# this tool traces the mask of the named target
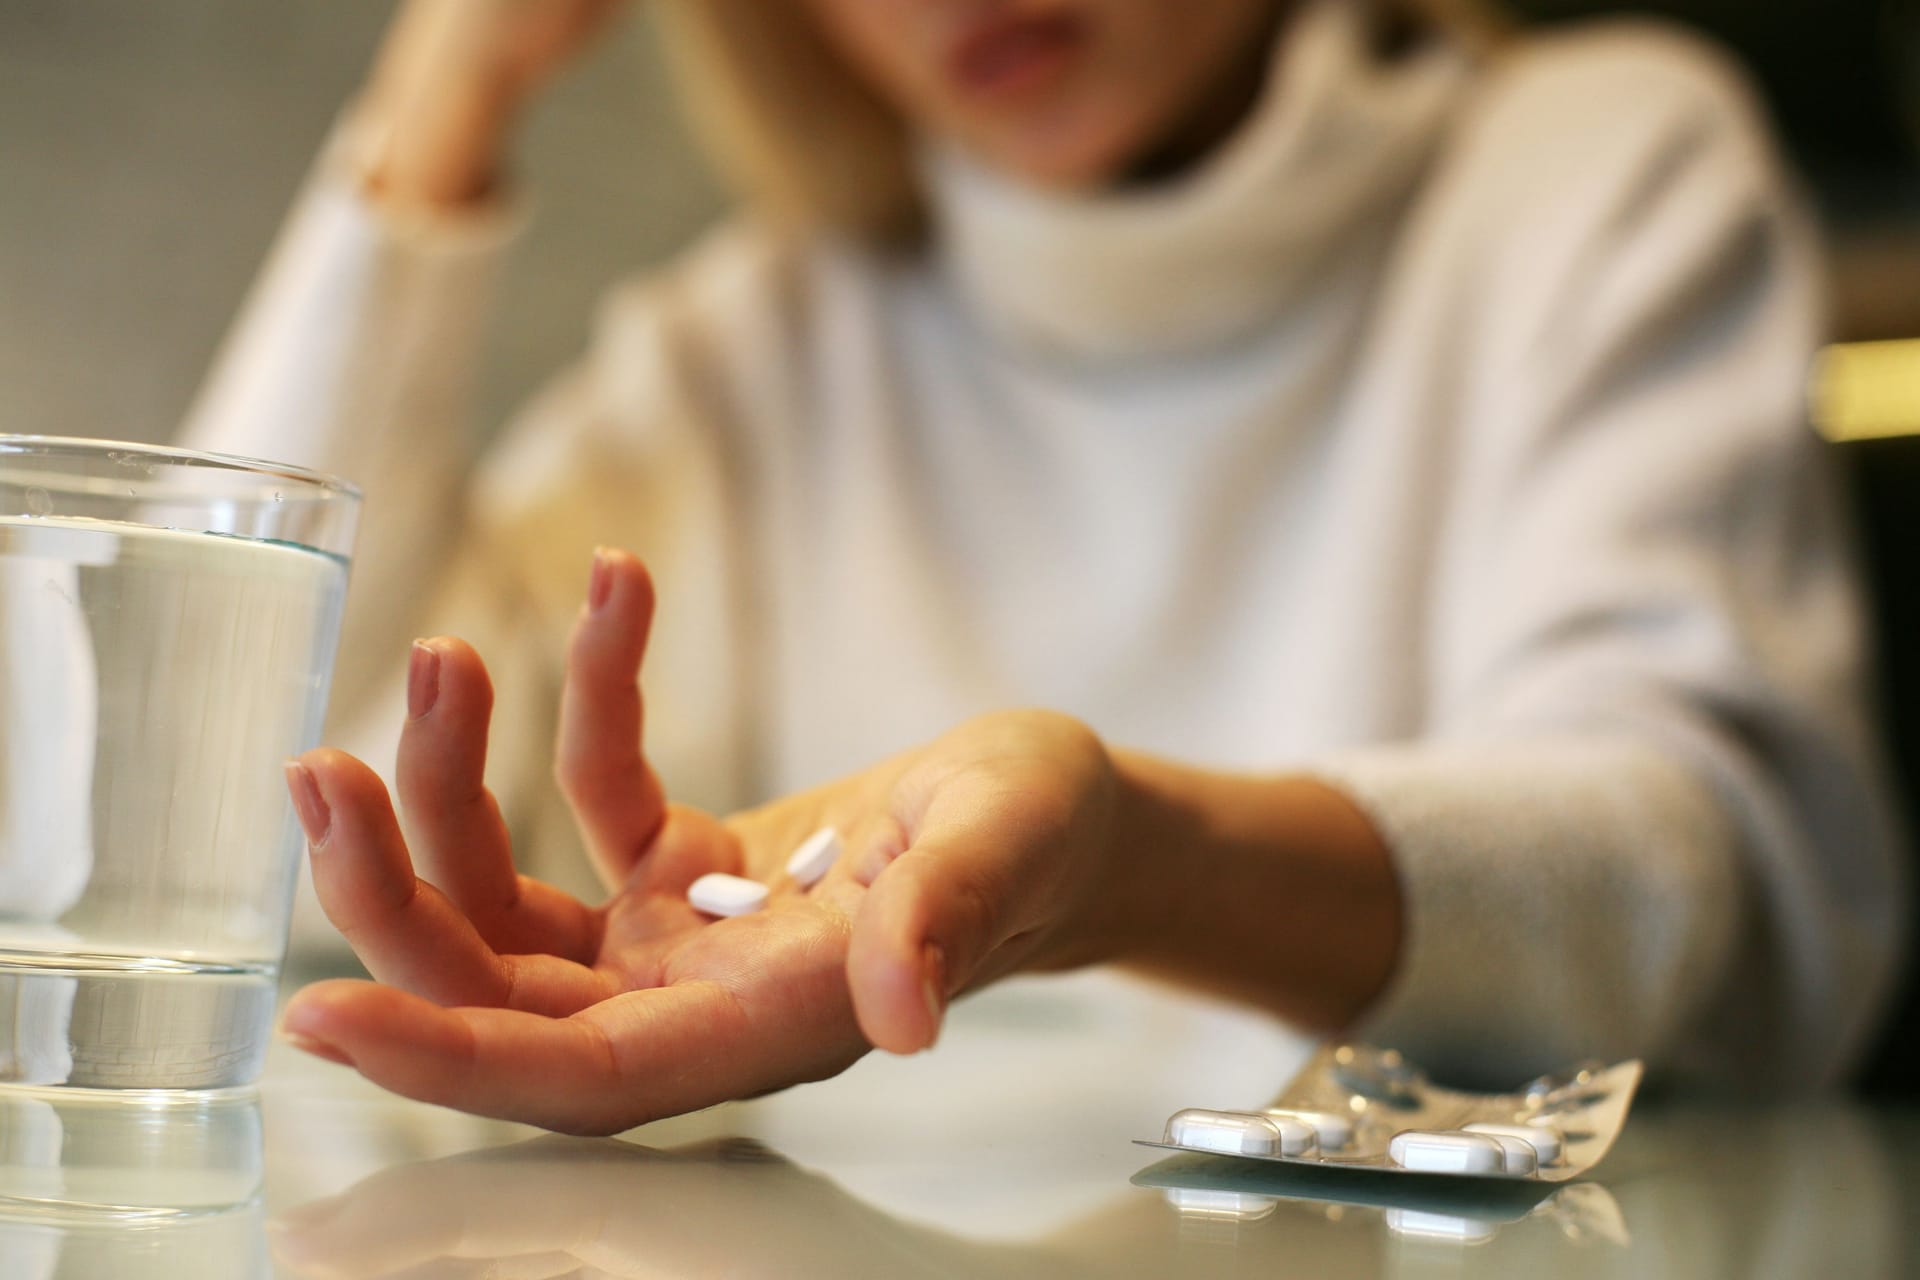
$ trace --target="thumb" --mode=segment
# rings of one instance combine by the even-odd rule
[[[1035,882],[1034,870],[1045,863],[990,820],[943,825],[924,830],[873,882],[855,918],[847,962],[848,981],[861,1031],[874,1046],[895,1053],[914,1053],[933,1046],[952,996],[1003,969],[1004,957],[996,955],[1008,941],[1034,929],[1043,919],[1048,886]]]

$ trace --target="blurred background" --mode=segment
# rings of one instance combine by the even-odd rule
[[[339,105],[358,83],[390,11],[390,0],[0,0],[0,430],[158,441],[170,436]],[[520,177],[538,209],[529,240],[513,260],[495,330],[481,409],[490,427],[583,344],[595,296],[613,277],[661,259],[720,209],[720,193],[674,117],[648,23],[636,14],[539,108],[520,154]],[[1847,337],[1920,336],[1920,25],[1913,0],[1669,0],[1635,7],[1703,26],[1739,51],[1760,77],[1797,160],[1815,187],[1833,242],[1841,332]],[[1565,21],[1622,7],[1583,0],[1522,0],[1509,6],[1538,21]]]
[[[162,441],[172,434],[333,119],[365,73],[393,7],[392,0],[0,0],[0,431]],[[540,102],[519,150],[517,179],[535,202],[530,235],[510,264],[480,407],[489,428],[584,344],[595,298],[616,276],[665,257],[721,208],[721,196],[675,118],[647,22],[630,18]]]

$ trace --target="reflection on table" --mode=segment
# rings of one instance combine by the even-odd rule
[[[177,1277],[962,1276],[1060,1277],[1267,1274],[1331,1276],[1901,1276],[1915,1273],[1902,1224],[1916,1206],[1920,1113],[1869,1111],[1838,1101],[1771,1110],[1647,1098],[1597,1175],[1557,1188],[1367,1176],[1167,1154],[1131,1145],[1182,1104],[1254,1105],[1277,1085],[1296,1046],[1232,1015],[1191,1013],[1158,997],[1112,1002],[1094,986],[1031,984],[976,1003],[941,1050],[921,1060],[872,1059],[832,1083],[647,1127],[617,1142],[564,1139],[390,1099],[343,1070],[284,1054],[272,1060],[260,1110],[150,1122],[143,1141],[116,1147],[99,1117],[67,1109],[7,1111],[0,1133],[0,1274],[11,1280]],[[162,1212],[116,1219],[70,1205],[90,1190],[167,1202]]]

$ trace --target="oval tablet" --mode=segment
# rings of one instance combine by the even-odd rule
[[[1353,1123],[1348,1117],[1334,1112],[1312,1111],[1283,1108],[1267,1108],[1263,1114],[1273,1117],[1297,1120],[1310,1126],[1315,1132],[1318,1146],[1323,1150],[1335,1150],[1347,1147],[1353,1139]]]
[[[1462,1127],[1463,1131],[1520,1140],[1533,1146],[1539,1165],[1553,1165],[1561,1159],[1564,1149],[1564,1136],[1558,1128],[1549,1124],[1532,1125],[1485,1123],[1472,1123]]]
[[[1508,1176],[1526,1177],[1535,1173],[1538,1163],[1537,1153],[1532,1145],[1524,1140],[1497,1134],[1486,1134],[1502,1148],[1503,1170]]]
[[[1409,1130],[1394,1135],[1389,1144],[1389,1156],[1396,1165],[1412,1171],[1480,1175],[1504,1175],[1506,1167],[1505,1153],[1498,1140],[1490,1136],[1457,1132],[1417,1131]]]
[[[787,874],[804,888],[810,886],[825,876],[842,855],[844,847],[834,827],[825,827],[813,834],[794,851],[786,863]]]
[[[768,886],[756,881],[723,873],[710,873],[700,877],[688,888],[688,902],[704,914],[722,917],[732,917],[752,912],[764,905],[768,897]]]
[[[1169,1119],[1163,1140],[1170,1145],[1228,1154],[1260,1156],[1295,1156],[1311,1154],[1317,1142],[1311,1127],[1298,1121],[1255,1113],[1189,1109],[1177,1113]]]

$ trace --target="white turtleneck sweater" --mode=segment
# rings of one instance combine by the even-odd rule
[[[936,146],[927,155],[934,246],[910,259],[725,227],[664,274],[610,292],[592,351],[533,404],[471,475],[464,414],[480,318],[508,219],[408,225],[366,205],[332,162],[303,197],[188,429],[194,446],[299,461],[361,480],[368,497],[329,736],[383,764],[397,733],[407,639],[445,629],[477,642],[501,690],[491,774],[535,872],[583,884],[570,822],[546,776],[563,647],[596,542],[633,546],[654,566],[662,610],[645,678],[651,752],[676,797],[724,810],[854,770],[987,709],[1039,704],[1079,716],[1110,741],[1221,769],[1314,773],[1347,790],[1389,842],[1405,887],[1408,929],[1398,976],[1357,1031],[1456,1077],[1510,1082],[1578,1058],[1641,1056],[1680,1076],[1734,1069],[1786,1087],[1830,1080],[1862,1043],[1897,945],[1897,866],[1863,703],[1861,629],[1838,516],[1801,419],[1801,383],[1819,328],[1813,245],[1744,88],[1710,54],[1657,28],[1619,26],[1526,41],[1489,67],[1446,48],[1379,63],[1346,6],[1331,2],[1295,20],[1255,117],[1197,172],[1162,188],[1079,197],[1028,191]]]

